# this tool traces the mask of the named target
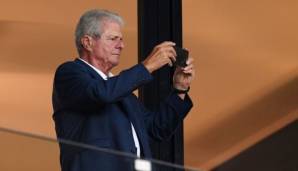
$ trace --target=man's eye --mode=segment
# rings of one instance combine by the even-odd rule
[[[111,37],[109,38],[107,38],[109,39],[107,40],[116,41],[120,38],[116,37]]]
[[[109,38],[113,41],[116,41],[118,39],[115,37]]]
[[[122,41],[124,39],[121,37],[116,36],[114,37],[110,37],[106,38],[109,40],[116,41]]]

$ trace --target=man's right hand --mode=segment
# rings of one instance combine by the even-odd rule
[[[156,70],[167,64],[171,66],[172,66],[174,61],[176,61],[176,53],[173,47],[175,44],[174,42],[166,41],[162,43],[154,47],[154,48],[148,57],[142,62],[143,64],[150,73],[151,73]]]

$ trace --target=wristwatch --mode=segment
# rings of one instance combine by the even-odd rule
[[[181,94],[185,94],[189,92],[190,88],[189,86],[186,90],[181,90],[174,87],[172,88],[174,93]]]

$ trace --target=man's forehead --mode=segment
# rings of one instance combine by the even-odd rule
[[[105,21],[102,26],[103,32],[103,34],[107,35],[112,36],[122,37],[121,27],[120,24],[116,23],[118,22],[109,21]]]
[[[122,33],[117,31],[110,30],[106,30],[103,34],[107,35],[108,36],[118,37],[122,37]]]

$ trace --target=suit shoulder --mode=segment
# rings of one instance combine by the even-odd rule
[[[65,68],[71,68],[77,66],[77,64],[73,61],[67,61],[61,64],[57,67],[56,71],[58,71]]]
[[[56,74],[62,72],[68,72],[74,70],[74,71],[76,70],[78,71],[83,69],[82,65],[75,61],[67,61],[63,63],[58,66],[56,70]]]

